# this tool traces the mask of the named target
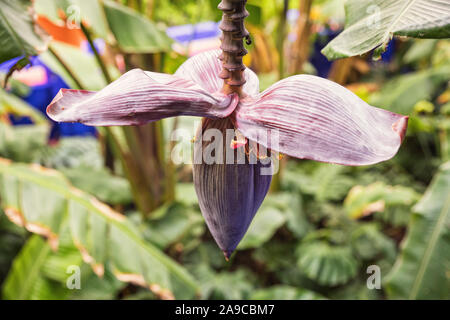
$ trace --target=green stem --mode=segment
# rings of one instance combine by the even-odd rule
[[[108,84],[112,82],[112,79],[107,68],[100,55],[94,44],[93,40],[89,31],[84,25],[82,22],[80,25],[82,31],[89,43],[90,47],[94,54],[99,66],[100,66],[103,75],[105,79]]]
[[[60,64],[72,79],[75,83],[77,87],[77,89],[86,90],[84,86],[83,86],[81,82],[78,78],[68,66],[64,61],[60,55],[50,46],[49,46],[48,50]]]

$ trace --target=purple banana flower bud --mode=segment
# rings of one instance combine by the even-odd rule
[[[99,92],[92,92],[62,89],[47,109],[48,115],[56,121],[77,122],[99,126],[126,125],[137,125],[170,117],[183,115],[204,117],[202,133],[207,129],[215,128],[222,132],[227,129],[237,129],[250,141],[233,151],[246,150],[252,141],[270,149],[298,158],[353,166],[374,164],[392,158],[397,152],[405,135],[408,117],[370,106],[347,89],[331,81],[314,76],[300,75],[282,80],[259,94],[259,82],[255,73],[246,68],[243,73],[246,83],[242,86],[242,94],[226,94],[221,91],[224,81],[220,77],[222,68],[218,50],[203,53],[187,60],[174,75],[132,70]],[[194,165],[194,181],[202,213],[213,236],[227,258],[244,235],[267,192],[270,182],[270,176],[259,175],[265,165],[260,161],[249,163],[250,151],[245,164],[208,163]],[[229,152],[230,147],[224,144],[223,153]],[[196,158],[201,151],[196,143]],[[275,132],[278,139],[271,139]],[[199,143],[204,147],[209,144]]]
[[[202,161],[198,164],[194,163],[193,172],[194,182],[200,208],[203,214],[209,229],[218,245],[223,252],[227,261],[245,234],[250,224],[268,192],[273,175],[263,175],[262,168],[270,169],[271,162],[258,160],[258,155],[252,151],[245,152],[246,147],[233,147],[233,136],[225,134],[228,129],[234,132],[234,125],[229,118],[217,120],[205,119],[196,137],[194,157],[203,161],[202,157],[209,156],[204,152],[212,144],[218,141],[207,142],[202,140],[202,134],[211,129],[216,129],[220,131],[222,137],[228,137],[225,142],[221,141],[217,147],[224,150],[215,150],[221,152],[221,156],[215,155],[218,163],[206,163]],[[224,157],[231,157],[232,161],[225,161]]]

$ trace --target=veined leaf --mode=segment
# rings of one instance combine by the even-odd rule
[[[321,285],[332,286],[343,284],[355,277],[357,272],[358,262],[352,254],[350,247],[338,246],[332,246],[327,243],[322,241],[323,242],[307,242],[299,246],[297,254],[298,254],[297,264],[301,271],[309,278],[316,281]]]
[[[48,125],[29,125],[11,126],[0,123],[0,157],[6,157],[15,161],[32,162],[38,158],[42,149],[47,147],[48,137],[50,129]]]
[[[381,91],[375,93],[370,96],[369,103],[377,107],[381,107],[393,112],[411,115],[417,102],[421,100],[431,100],[436,91],[441,85],[450,80],[450,65],[443,65],[443,66],[432,68],[425,70],[398,76],[387,82],[383,87]]]
[[[127,53],[153,53],[164,52],[170,50],[171,40],[163,31],[159,30],[155,24],[135,11],[116,2],[106,0],[104,3],[105,14],[111,30],[114,35],[121,50]]]
[[[254,291],[254,275],[246,269],[239,269],[233,272],[224,272],[216,273],[206,264],[201,264],[195,267],[195,272],[200,281],[202,288],[202,299],[217,299],[234,300],[247,299],[250,294]]]
[[[61,283],[53,280],[45,275],[44,269],[51,273],[60,273],[67,277],[66,270],[67,266],[72,264],[77,265],[81,262],[81,256],[68,259],[68,256],[63,253],[52,253],[50,246],[47,242],[37,235],[32,235],[15,259],[3,286],[3,298],[11,300],[37,300],[62,299],[70,293]],[[64,262],[58,266],[61,268],[56,268],[52,264],[51,260]]]
[[[420,40],[416,40],[406,53],[403,58],[403,63],[409,64],[417,62],[423,60],[430,59],[432,55],[435,51],[439,40],[433,39],[422,39]]]
[[[289,168],[289,175],[286,175],[285,180],[290,185],[299,189],[303,194],[313,195],[318,202],[321,202],[329,200],[338,200],[342,199],[354,183],[350,177],[344,173],[349,169],[341,165],[318,163],[313,163],[315,164],[305,166],[301,165]]]
[[[204,221],[199,211],[194,210],[182,203],[175,202],[170,204],[162,206],[152,213],[152,218],[142,224],[143,232],[143,236],[150,241],[162,249],[166,249],[171,243],[180,242],[191,233],[202,234],[204,229]]]
[[[51,43],[51,47],[64,61],[69,68],[81,82],[84,88],[91,90],[99,90],[107,85],[96,62],[94,57],[73,46],[55,41]],[[77,86],[73,79],[50,52],[45,52],[40,57],[47,66],[54,72],[60,75],[71,87],[76,88]],[[108,65],[108,69],[112,77],[116,78],[120,76],[120,72],[114,66]]]
[[[278,285],[263,289],[259,289],[254,292],[250,298],[252,300],[312,300],[325,299],[319,294],[305,289],[301,289],[285,285]]]
[[[450,204],[450,161],[441,166],[440,170],[433,180],[430,186],[419,203],[415,206],[413,215],[410,221],[407,237],[402,244],[402,250],[392,270],[388,275],[386,281],[386,292],[390,298],[399,299],[450,299],[450,293]]]
[[[46,124],[47,122],[46,118],[41,113],[25,102],[19,98],[12,94],[0,88],[0,116],[11,115],[22,117],[29,117],[34,123],[39,124]]]
[[[130,204],[132,201],[132,196],[129,182],[125,178],[113,175],[107,169],[96,169],[86,166],[81,166],[77,168],[67,168],[61,169],[62,173],[69,179],[72,185],[94,196],[103,202],[113,205],[119,204],[124,205]]]
[[[269,240],[274,235],[278,228],[282,226],[287,221],[281,210],[270,196],[266,198],[241,242],[238,246],[238,250],[253,248],[260,246]]]
[[[357,256],[365,260],[370,260],[375,258],[381,254],[385,260],[391,262],[390,266],[392,266],[396,256],[395,244],[393,240],[384,234],[382,232],[378,224],[374,223],[365,223],[367,224],[362,224],[355,228],[351,233],[351,244],[353,249]],[[383,267],[381,271],[385,271]]]
[[[388,186],[381,182],[377,182],[368,186],[356,186],[351,189],[344,202],[344,207],[351,218],[356,219],[369,215],[375,212],[383,212],[386,207],[395,206],[412,206],[418,198],[418,194],[413,189],[402,186]]]
[[[419,38],[445,38],[450,37],[450,2],[441,0],[349,0],[346,4],[346,27],[344,31],[324,48],[322,53],[330,59],[342,58],[364,54],[372,49],[376,49],[375,57],[379,56],[384,50],[393,35],[409,36]]]
[[[58,146],[53,146],[45,148],[39,154],[38,162],[44,166],[49,168],[53,168],[58,170],[62,169],[82,167],[91,169],[92,170],[100,170],[103,166],[103,158],[101,154],[100,143],[95,137],[66,137],[59,140]]]
[[[59,229],[63,222],[67,221],[70,228],[70,234],[74,243],[80,251],[85,262],[90,264],[95,272],[101,277],[104,272],[104,264],[109,261],[113,271],[118,279],[127,282],[131,282],[148,288],[162,298],[172,298],[174,294],[181,298],[191,297],[195,294],[197,287],[191,276],[180,266],[151,244],[144,241],[125,217],[94,198],[72,187],[59,172],[38,166],[29,166],[21,164],[14,164],[3,158],[0,162],[0,195],[5,212],[12,221],[26,228],[30,231],[47,237],[51,246],[56,250],[60,236]]]
[[[3,287],[3,299],[26,299],[30,296],[33,289],[33,285],[40,275],[40,268],[51,251],[48,244],[38,236],[33,236],[25,245],[14,261],[11,269]]]
[[[76,24],[82,21],[92,27],[95,34],[104,39],[107,39],[108,27],[102,6],[99,0],[60,0],[56,1],[52,0],[34,0],[34,7],[37,13],[45,16],[56,23],[61,22],[58,12],[60,9],[64,12],[68,22],[71,26],[76,27]]]
[[[36,55],[46,49],[47,41],[45,34],[42,30],[37,28],[34,24],[31,12],[31,1],[27,0],[18,0],[16,1],[2,0],[0,2],[0,45],[2,49],[0,51],[0,63],[20,56],[27,57]]]

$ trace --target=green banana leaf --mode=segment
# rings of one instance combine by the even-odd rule
[[[346,23],[345,30],[325,47],[322,52],[329,60],[359,55],[361,55],[376,48],[374,58],[379,58],[389,42],[394,35],[422,38],[450,38],[450,6],[447,1],[403,0],[350,0],[346,2]]]
[[[68,277],[66,270],[69,265],[79,265],[81,262],[81,255],[77,252],[66,250],[61,250],[57,253],[52,253],[51,249],[48,243],[39,236],[33,234],[16,257],[5,281],[2,292],[3,299],[12,300],[38,300],[63,299],[70,294],[70,290],[62,286],[60,282],[54,280],[54,275],[62,274],[63,277]],[[59,261],[58,265],[54,263]]]
[[[80,49],[70,45],[53,41],[50,46],[61,58],[64,62],[74,74],[78,78],[85,89],[95,91],[104,88],[107,84],[101,73],[98,65],[94,57],[85,52]],[[48,51],[43,53],[40,57],[45,64],[54,72],[59,75],[73,88],[77,88],[77,86],[73,79],[50,52]],[[113,79],[117,78],[121,75],[117,68],[111,65],[108,65],[108,70]]]
[[[84,193],[70,185],[63,175],[56,171],[35,165],[15,164],[8,160],[0,159],[0,192],[1,204],[10,220],[32,232],[47,237],[51,247],[56,251],[61,234],[62,226],[67,223],[72,240],[75,245],[79,250],[85,262],[90,264],[95,273],[100,276],[104,275],[105,264],[109,263],[114,273],[119,280],[129,282],[149,288],[154,293],[161,298],[168,299],[175,297],[180,298],[192,298],[196,293],[197,287],[191,275],[183,268],[150,243],[144,241],[136,229],[125,216],[114,211],[109,207],[91,196]]]
[[[27,58],[27,57],[36,55],[40,52],[46,50],[47,42],[47,37],[43,31],[37,28],[34,24],[32,16],[30,13],[31,5],[31,0],[20,0],[14,1],[4,0],[0,0],[0,45],[2,49],[0,51],[0,63],[1,63],[20,56]]]
[[[250,298],[252,300],[320,300],[325,298],[319,294],[305,289],[301,289],[285,285],[276,285],[269,288],[255,290]]]
[[[354,256],[352,255],[351,248],[344,246],[332,246],[323,241],[321,242],[307,242],[300,245],[297,250],[297,255],[298,257],[297,264],[300,270],[310,279],[315,281],[321,285],[328,286],[334,286],[346,283],[348,281],[356,276],[358,269],[358,262]]]
[[[7,92],[4,89],[0,88],[0,116],[11,115],[21,117],[29,117],[34,123],[39,125],[43,125],[47,124],[47,120],[41,113],[18,97],[13,94]]]
[[[108,33],[108,28],[106,18],[102,8],[101,1],[97,0],[57,0],[59,1],[51,0],[34,0],[34,7],[37,13],[45,16],[53,22],[58,24],[61,23],[59,12],[64,12],[70,27],[76,27],[82,21],[88,24],[92,29],[96,35],[106,40]]]
[[[396,186],[389,186],[382,182],[377,182],[367,186],[356,186],[351,189],[344,201],[344,208],[349,216],[354,219],[358,219],[376,212],[383,212],[387,207],[404,206],[411,206],[415,203],[419,196],[412,188],[405,187],[400,185]]]
[[[369,103],[374,106],[386,109],[390,111],[407,115],[412,115],[416,103],[422,100],[431,100],[442,85],[450,80],[450,66],[449,64],[403,75],[400,75],[387,82],[380,91],[376,92],[370,96]]]
[[[135,11],[116,2],[106,0],[103,4],[106,16],[109,26],[117,41],[118,45],[123,52],[130,53],[156,53],[170,51],[172,40],[151,21],[144,16]]]
[[[408,233],[403,243],[401,252],[392,270],[387,276],[385,286],[388,297],[394,299],[450,299],[450,173],[450,161],[441,166],[440,170],[433,180],[420,202],[414,208],[414,212],[408,227]]]

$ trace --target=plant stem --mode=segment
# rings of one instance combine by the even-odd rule
[[[80,25],[82,31],[86,38],[88,42],[90,47],[94,54],[97,62],[101,70],[107,84],[110,84],[112,81],[112,79],[105,64],[104,63],[97,49],[96,48],[90,33],[88,29],[87,29],[82,22]],[[103,148],[104,162],[106,167],[111,169],[112,172],[114,172],[114,160],[112,159],[113,151],[110,149],[115,146],[107,142],[110,140],[114,142],[114,140],[108,139],[113,136],[112,132],[110,128],[106,127],[105,130],[105,137],[104,135],[100,141],[104,143]]]
[[[82,22],[80,25],[82,31],[89,43],[90,47],[94,54],[99,66],[100,66],[103,75],[107,83],[108,84],[112,82],[112,79],[107,68],[94,44],[93,40],[89,31],[84,25]]]
[[[49,46],[48,50],[55,58],[60,64],[72,79],[75,83],[78,88],[76,89],[86,90],[79,79],[78,78],[68,66],[57,52],[50,46]]]
[[[244,46],[243,39],[246,38],[249,45],[249,34],[244,25],[244,19],[249,15],[245,7],[247,0],[222,0],[218,7],[223,13],[222,20],[219,27],[223,32],[221,39],[222,43],[221,46],[222,52],[220,59],[222,62],[222,70],[219,75],[224,81],[223,93],[235,93],[242,94],[242,87],[246,81],[244,75],[245,66],[243,63],[243,57],[248,53]]]

